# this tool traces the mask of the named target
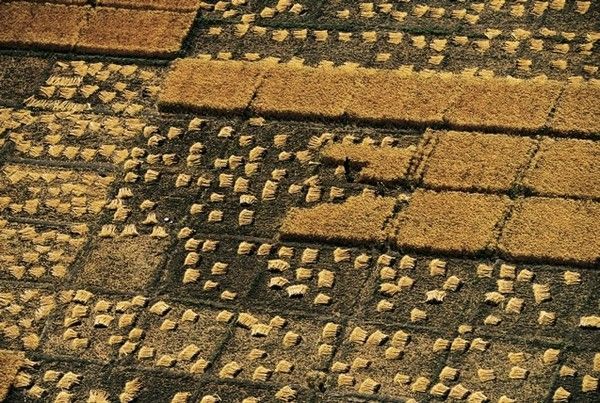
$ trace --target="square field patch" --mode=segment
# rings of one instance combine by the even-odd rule
[[[515,259],[525,259],[543,261],[551,261],[591,265],[597,263],[600,257],[600,239],[597,235],[600,231],[600,203],[593,202],[536,197],[522,199],[517,203],[511,216],[504,228],[499,243],[500,250]]]
[[[475,254],[491,250],[494,246],[498,230],[497,226],[502,219],[511,201],[505,196],[488,195],[472,193],[450,192],[438,192],[423,190],[417,190],[411,197],[408,207],[403,210],[393,225],[396,232],[396,244],[402,248],[438,252]]]

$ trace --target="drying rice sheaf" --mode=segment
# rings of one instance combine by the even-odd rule
[[[396,402],[535,402],[572,403],[600,401],[600,142],[598,33],[599,2],[592,0],[387,1],[209,0],[0,0],[0,401],[41,403]]]

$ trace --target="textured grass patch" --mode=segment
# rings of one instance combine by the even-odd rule
[[[415,151],[415,146],[410,146],[405,148],[395,147],[376,147],[364,144],[355,144],[335,143],[323,149],[321,155],[325,162],[337,164],[344,164],[347,157],[351,164],[360,168],[358,179],[359,182],[373,183],[380,182],[393,183],[402,181],[406,178],[411,161]]]
[[[399,247],[428,251],[473,254],[491,249],[496,236],[496,226],[501,220],[510,202],[508,198],[503,196],[476,194],[457,192],[439,192],[423,190],[417,190],[412,196],[408,206],[399,216],[394,226],[397,231],[396,240]]]
[[[86,52],[107,54],[151,57],[149,56],[164,57],[172,56],[177,53],[192,24],[196,13],[178,13],[163,11],[145,11],[122,9],[105,8],[97,7],[90,15],[86,26],[82,28],[75,50]]]
[[[550,127],[555,130],[562,132],[575,133],[600,134],[600,111],[598,104],[600,97],[600,85],[593,83],[574,83],[568,85],[559,100]]]
[[[0,4],[0,46],[38,47],[55,50],[71,50],[76,42],[80,27],[83,23],[89,8],[81,7],[71,7],[63,5],[16,2],[12,3]]]
[[[19,370],[25,362],[25,358],[22,352],[19,352],[7,350],[0,350],[0,400],[3,401],[7,396]]]
[[[499,243],[500,250],[513,258],[546,261],[585,264],[596,264],[600,257],[600,237],[596,234],[600,233],[600,204],[588,201],[579,201],[551,198],[533,197],[523,199],[516,205],[513,213],[503,230],[501,239]]]
[[[532,138],[501,135],[491,135],[476,133],[449,131],[447,132],[438,132],[438,141],[431,155],[427,160],[423,182],[426,186],[443,189],[489,191],[494,192],[507,191],[511,189],[521,169],[526,165],[535,142]]]
[[[136,9],[154,9],[172,11],[185,11],[189,12],[198,10],[200,0],[98,0],[97,3],[99,6],[122,7]]]
[[[289,210],[280,229],[281,236],[287,239],[298,239],[347,242],[355,244],[385,240],[385,235],[383,229],[385,222],[392,214],[396,200],[390,197],[376,197],[365,195],[350,197],[344,203],[326,203],[310,208],[293,208]]]
[[[547,138],[542,143],[533,167],[524,178],[524,184],[536,194],[556,196],[568,196],[600,198],[600,143],[591,141],[571,139],[555,139]]]
[[[562,84],[554,81],[519,80],[508,78],[495,78],[491,79],[479,78],[472,78],[465,86],[465,90],[445,114],[445,119],[451,126],[459,128],[520,131],[537,131],[544,127],[551,109],[559,95]]]
[[[260,64],[237,62],[207,61],[196,59],[182,59],[175,62],[163,85],[163,89],[159,97],[159,107],[165,109],[175,109],[180,108],[198,111],[211,111],[235,113],[243,112],[247,107],[255,93],[264,71]]]
[[[266,74],[263,82],[258,90],[256,98],[252,104],[252,108],[259,114],[292,118],[341,118],[353,94],[357,89],[357,81],[358,74],[354,71],[341,68],[319,68],[288,66],[281,65],[272,69]]]
[[[402,73],[397,71],[381,70],[363,70],[360,82],[360,87],[356,88],[353,98],[347,109],[347,113],[352,118],[380,124],[392,123],[399,124],[405,123],[421,125],[435,125],[443,123],[443,113],[452,103],[457,96],[462,93],[462,82],[457,76],[436,74],[430,75],[419,73]]]

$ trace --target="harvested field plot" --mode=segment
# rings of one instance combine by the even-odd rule
[[[119,291],[142,291],[149,285],[156,276],[167,242],[163,239],[150,237],[146,236],[99,240],[94,246],[89,259],[80,273],[78,282],[85,286],[101,287],[106,283],[106,279],[110,277],[112,287]]]
[[[593,0],[373,2],[306,0],[0,0],[0,377],[1,402],[170,403],[345,402],[599,402],[600,188],[598,5]]]
[[[534,160],[534,165],[523,180],[525,186],[537,194],[552,196],[580,197],[598,199],[600,195],[600,143],[582,140],[557,140],[548,138],[542,141],[540,148]]]
[[[597,264],[599,258],[600,244],[600,239],[594,235],[600,228],[600,204],[594,202],[544,198],[525,198],[517,202],[511,216],[503,230],[499,245],[500,250],[514,258],[544,261],[561,261],[592,265]]]
[[[600,96],[600,85],[596,84],[575,83],[568,85],[559,100],[552,121],[549,123],[551,128],[558,131],[572,133],[581,133],[589,135],[597,135],[600,131],[600,115],[597,106],[597,101]]]
[[[452,192],[439,192],[418,190],[412,196],[408,206],[400,213],[399,217],[392,225],[391,229],[397,232],[395,238],[399,247],[403,248],[459,254],[472,254],[493,250],[498,231],[497,226],[502,219],[510,203],[509,198],[501,196]]]
[[[2,277],[18,280],[49,281],[58,281],[69,274],[71,265],[79,252],[86,242],[88,233],[87,225],[74,225],[69,228],[61,227],[55,228],[34,226],[23,224],[12,223],[5,220],[0,220],[0,260],[3,264]]]
[[[163,89],[160,95],[159,106],[164,109],[176,109],[180,108],[194,110],[201,112],[212,111],[233,113],[242,112],[247,108],[264,74],[264,70],[260,65],[235,62],[206,61],[199,59],[183,59],[175,62],[165,81]]]
[[[354,196],[341,203],[326,203],[310,208],[291,208],[283,221],[280,231],[283,237],[287,239],[315,239],[330,242],[338,242],[354,244],[380,242],[385,239],[384,226],[386,222],[392,215],[396,202],[394,198],[365,195],[363,196]]]
[[[422,180],[424,185],[437,189],[470,190],[486,192],[507,192],[513,188],[520,172],[524,170],[532,156],[536,141],[527,137],[517,137],[501,135],[492,135],[464,132],[440,132],[436,135],[434,148],[431,154],[425,161],[425,172]]]
[[[554,81],[526,81],[511,79],[482,79],[476,78],[465,82],[462,94],[450,107],[444,115],[444,119],[455,128],[482,129],[494,131],[505,131],[524,132],[541,130],[545,125],[552,107],[560,94],[562,84]]]
[[[98,7],[91,12],[86,23],[79,34],[75,50],[80,52],[148,57],[169,57],[174,55],[179,51],[182,42],[187,35],[195,17],[195,13],[177,13],[166,11],[145,11],[105,8]]]

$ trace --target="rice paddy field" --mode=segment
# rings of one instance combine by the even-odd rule
[[[0,402],[102,403],[414,402],[526,403],[600,402],[600,3],[594,0],[0,0]]]

